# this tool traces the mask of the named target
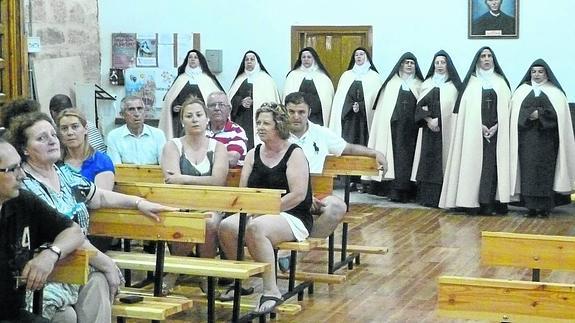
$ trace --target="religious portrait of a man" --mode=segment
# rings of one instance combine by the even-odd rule
[[[519,0],[469,0],[469,38],[518,38],[518,14]]]

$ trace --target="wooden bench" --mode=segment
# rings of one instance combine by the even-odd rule
[[[327,156],[325,161],[322,174],[329,176],[344,176],[344,199],[349,213],[350,199],[350,176],[374,176],[379,174],[379,167],[375,157],[359,156],[344,155],[340,156]],[[348,269],[353,269],[354,260],[359,266],[360,262],[360,252],[353,252],[347,256],[348,248],[347,242],[348,238],[348,223],[344,220],[342,226],[342,237],[340,253],[340,260],[337,264],[335,261],[335,241],[333,232],[328,239],[328,273],[332,274],[337,270],[347,265]]]
[[[444,276],[439,278],[438,301],[438,314],[445,317],[506,322],[573,322],[575,318],[575,285],[494,279],[459,277]]]
[[[482,235],[481,258],[481,264],[491,266],[506,266],[528,268],[532,269],[532,281],[540,281],[540,269],[560,270],[575,271],[575,237],[526,234],[502,232],[489,232],[483,231]]]
[[[130,239],[158,241],[157,256],[145,254],[136,254],[128,252],[111,252],[107,253],[121,269],[133,269],[122,265],[121,258],[128,256],[139,258],[148,265],[147,270],[155,271],[154,280],[154,292],[153,297],[145,297],[143,302],[132,304],[115,303],[112,309],[112,315],[118,317],[118,321],[122,322],[124,317],[156,320],[164,320],[171,315],[192,307],[192,301],[174,300],[161,297],[162,283],[162,278],[164,271],[165,256],[164,251],[166,241],[201,243],[205,242],[205,217],[204,213],[178,212],[164,212],[159,214],[160,224],[136,211],[123,209],[99,209],[90,211],[90,234],[96,236],[107,236]]]
[[[95,252],[83,249],[77,249],[66,257],[58,261],[46,281],[82,285],[87,283],[89,276],[89,258],[95,254]],[[42,311],[42,290],[34,292],[33,307],[33,312],[36,314],[41,315]]]
[[[495,279],[460,277],[439,277],[439,315],[462,318],[501,320],[506,322],[517,321],[573,321],[575,317],[575,284],[539,283],[541,269],[574,271],[575,267],[575,237],[541,235],[500,232],[482,232],[481,264],[489,266],[506,266],[532,269],[532,282]]]
[[[211,211],[240,213],[238,236],[237,260],[243,260],[243,248],[247,218],[247,214],[279,214],[280,212],[282,190],[228,187],[185,185],[142,183],[132,183],[116,182],[115,190],[122,193],[144,197],[148,200],[166,205],[182,208]],[[241,279],[235,279],[234,307],[232,320],[239,321]],[[208,306],[209,315],[213,307]],[[210,285],[211,278],[208,276],[208,285]],[[212,314],[209,318],[214,318]]]

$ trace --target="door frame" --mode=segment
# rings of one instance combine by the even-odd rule
[[[372,46],[373,48],[372,26],[368,25],[361,25],[357,26],[291,26],[291,59],[290,70],[298,57],[299,51],[301,50],[300,43],[301,36],[309,32],[339,34],[356,34],[365,36],[368,43],[366,48],[373,56]]]
[[[2,85],[0,96],[0,104],[7,99],[24,96],[28,97],[29,91],[28,62],[26,37],[23,25],[23,13],[21,1],[17,0],[0,0],[0,13],[1,17],[0,28],[0,34],[2,38],[2,57],[0,57],[0,68],[3,72],[0,81]]]

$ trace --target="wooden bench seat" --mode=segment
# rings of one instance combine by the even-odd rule
[[[207,304],[207,300],[197,287],[183,286],[177,286],[169,297],[178,298],[191,299],[196,304]],[[275,308],[277,313],[289,315],[295,315],[301,312],[302,308],[300,304],[284,303]],[[130,288],[128,287],[123,287],[120,292],[132,295],[149,296],[153,296],[152,291],[148,290]],[[215,308],[224,309],[228,309],[232,308],[233,304],[229,302],[224,302],[216,300],[215,303]],[[255,305],[252,303],[242,303],[240,307],[242,311],[251,311],[255,310]]]
[[[444,276],[439,278],[438,303],[438,314],[445,317],[506,322],[573,322],[575,318],[575,285],[567,284],[560,284],[478,278]]]
[[[142,302],[131,304],[126,304],[119,302],[119,298],[130,295],[135,295],[132,293],[120,293],[114,303],[112,310],[112,316],[119,317],[126,317],[149,320],[165,320],[172,315],[192,308],[193,304],[192,300],[181,298],[165,297],[143,296],[144,298]]]
[[[164,272],[190,275],[215,277],[239,279],[247,279],[253,276],[261,273],[266,269],[270,267],[270,264],[247,261],[239,261],[177,256],[166,256],[164,260]],[[126,269],[148,271],[154,271],[156,264],[156,259],[154,254],[138,254],[126,252],[111,251],[107,253],[116,263],[122,269]]]

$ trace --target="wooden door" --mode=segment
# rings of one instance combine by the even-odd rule
[[[28,95],[28,72],[27,47],[22,26],[21,0],[0,0],[0,103],[4,102],[6,99]]]
[[[326,68],[330,74],[335,88],[340,77],[347,69],[352,52],[356,47],[364,47],[372,52],[372,26],[351,26],[347,27],[327,26],[292,26],[291,63],[290,69],[298,58],[298,54],[301,49],[305,47],[313,47],[317,52]]]

